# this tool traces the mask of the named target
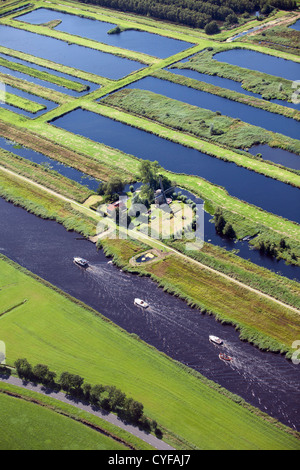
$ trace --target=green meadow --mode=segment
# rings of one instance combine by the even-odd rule
[[[0,450],[117,450],[125,450],[126,446],[75,420],[62,415],[53,410],[35,403],[1,393],[0,394],[0,412],[1,416],[0,429],[1,436],[0,443]]]
[[[12,364],[18,357],[26,357],[32,364],[44,363],[59,374],[65,370],[81,375],[88,383],[99,383],[115,385],[123,390],[126,394],[143,403],[145,415],[156,420],[164,431],[164,439],[178,448],[217,449],[300,449],[300,442],[296,434],[248,405],[242,400],[221,389],[195,372],[176,362],[122,330],[79,302],[75,302],[55,289],[27,274],[21,268],[1,257],[0,263],[1,311],[11,310],[0,317],[1,339],[6,342],[7,364]],[[19,305],[26,298],[26,303]],[[17,423],[13,429],[21,424]]]

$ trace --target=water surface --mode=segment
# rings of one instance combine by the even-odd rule
[[[233,49],[215,54],[214,57],[217,61],[224,62],[246,68],[251,70],[255,70],[272,75],[294,81],[299,79],[299,70],[300,66],[299,63],[258,52],[246,49]]]
[[[19,63],[27,66],[33,69],[45,72],[55,76],[62,77],[74,82],[79,83],[87,87],[85,91],[79,92],[70,89],[50,82],[46,80],[42,80],[21,72],[15,71],[9,68],[0,65],[0,72],[8,74],[14,77],[22,79],[60,92],[73,96],[82,96],[87,93],[90,93],[101,86],[91,82],[90,82],[79,79],[69,75],[40,66],[24,60],[19,59],[0,53],[0,57],[9,60],[10,62]]]
[[[291,186],[238,166],[231,162],[226,162],[195,150],[167,140],[133,127],[86,110],[77,109],[52,121],[54,125],[76,134],[78,134],[140,158],[152,161],[157,160],[162,167],[173,172],[199,176],[211,182],[226,188],[229,194],[243,200],[288,219],[300,222],[300,190]]]
[[[5,91],[12,94],[40,104],[46,107],[45,108],[35,113],[32,113],[23,109],[11,105],[4,102],[0,101],[0,107],[31,118],[35,118],[53,109],[58,106],[58,104],[48,100],[36,95],[23,91],[19,89],[6,84],[5,87]]]
[[[300,20],[297,20],[294,24],[290,26],[290,28],[295,30],[300,31]]]
[[[291,169],[300,170],[300,155],[295,154],[279,148],[273,148],[267,145],[259,145],[251,147],[251,148],[247,151],[253,155],[261,154],[263,159],[271,161],[275,163],[280,164],[286,167]]]
[[[127,86],[127,88],[136,88],[149,91],[166,96],[173,99],[216,112],[217,111],[224,115],[228,116],[235,119],[239,119],[244,122],[277,133],[283,134],[295,139],[299,139],[300,127],[300,123],[292,119],[241,103],[209,93],[175,83],[153,77],[146,77]]]
[[[42,24],[54,20],[61,20],[61,23],[54,29],[78,36],[80,31],[80,36],[113,46],[135,51],[162,58],[166,58],[194,45],[190,43],[142,31],[130,30],[124,31],[118,34],[106,34],[118,25],[81,17],[75,15],[58,11],[42,8],[40,8],[26,14],[16,17],[16,19],[35,25]]]
[[[102,251],[97,252],[93,244],[80,238],[77,233],[69,232],[55,222],[40,219],[20,208],[0,199],[0,215],[7,222],[1,226],[0,237],[0,249],[3,254],[75,297],[89,305],[129,332],[137,334],[146,342],[176,360],[185,364],[234,393],[239,395],[253,405],[290,426],[300,430],[299,394],[300,388],[299,366],[293,364],[279,355],[262,352],[249,344],[240,341],[237,331],[232,327],[220,324],[211,316],[201,314],[181,300],[166,293],[149,279],[124,273],[114,266],[107,264],[107,260]],[[208,342],[208,337],[211,333],[224,339],[224,350],[235,358],[230,365],[218,359],[219,348]],[[73,256],[82,256],[90,261],[91,267],[85,270],[74,265]],[[145,299],[150,306],[148,310],[142,310],[134,306],[133,301],[135,297]],[[22,240],[20,243],[20,227],[22,227]]]
[[[47,59],[51,61],[88,72],[111,79],[117,80],[145,66],[138,62],[117,56],[74,44],[69,44],[60,40],[4,25],[0,25],[0,44],[5,47],[29,54],[37,57]]]
[[[190,78],[208,83],[224,88],[241,93],[245,95],[257,98],[262,99],[262,95],[249,91],[242,87],[242,83],[233,80],[220,77],[216,75],[210,75],[202,73],[189,69],[181,69],[169,68],[168,71]],[[290,103],[290,102],[277,99],[273,99],[271,100],[265,100],[270,102],[291,108],[300,110],[300,104]]]

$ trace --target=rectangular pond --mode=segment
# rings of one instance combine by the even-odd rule
[[[249,91],[242,87],[242,83],[215,75],[210,75],[202,73],[187,68],[183,69],[170,68],[166,69],[172,73],[173,73],[207,83],[244,94],[245,95],[257,98],[262,99],[262,95]],[[300,110],[300,104],[297,104],[286,101],[276,99],[272,99],[267,101],[294,109]]]
[[[262,53],[247,49],[240,49],[236,48],[215,54],[213,58],[218,61],[227,63],[252,70],[255,70],[272,75],[294,81],[299,79],[300,71],[300,65],[299,63]]]
[[[299,122],[281,115],[273,113],[225,98],[179,84],[152,77],[146,77],[129,85],[127,88],[136,88],[146,90],[169,97],[186,103],[213,111],[218,111],[222,114],[242,121],[252,125],[261,127],[272,132],[283,134],[294,139],[298,139],[300,134],[300,124]]]
[[[28,13],[17,17],[15,19],[31,24],[36,25],[46,23],[50,21],[57,20],[62,21],[54,29],[74,35],[79,35],[82,37],[90,39],[113,46],[143,53],[160,58],[166,58],[193,46],[194,44],[174,39],[143,31],[129,30],[116,34],[108,34],[108,32],[116,27],[116,24],[109,23],[82,17],[73,14],[65,13],[55,10],[43,8],[39,8]]]
[[[15,50],[48,60],[56,63],[61,64],[111,79],[117,80],[146,66],[138,62],[86,47],[68,43],[60,40],[4,25],[0,25],[0,45]]]
[[[51,123],[68,131],[88,138],[142,159],[153,161],[157,160],[160,165],[167,170],[177,173],[182,173],[199,176],[215,184],[225,187],[229,194],[262,208],[267,211],[300,223],[300,190],[291,186],[248,170],[233,163],[227,162],[173,142],[164,139],[152,134],[100,115],[79,108],[54,120]]]

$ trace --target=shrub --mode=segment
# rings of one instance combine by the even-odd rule
[[[206,25],[205,28],[205,33],[209,35],[213,35],[219,33],[220,31],[219,27],[216,21],[212,21]]]

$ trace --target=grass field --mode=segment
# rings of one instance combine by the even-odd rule
[[[0,450],[117,450],[126,450],[125,446],[81,423],[60,414],[52,410],[27,401],[0,393],[0,410],[1,416],[0,431],[1,435],[0,444]]]
[[[86,309],[79,303],[74,303],[65,296],[39,282],[2,258],[0,262],[1,310],[7,309],[27,298],[28,302],[4,315],[0,318],[1,328],[1,338],[5,341],[7,349],[7,363],[11,363],[19,357],[26,357],[32,363],[43,362],[58,373],[64,370],[80,374],[90,383],[112,384],[122,389],[125,393],[142,402],[145,407],[145,414],[158,422],[166,430],[171,431],[164,434],[164,439],[169,438],[171,443],[180,448],[219,449],[300,449],[300,441],[285,431],[283,426],[275,427],[271,420],[267,422],[249,406],[236,403],[215,389],[212,383],[168,358],[95,314],[90,309]]]

